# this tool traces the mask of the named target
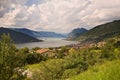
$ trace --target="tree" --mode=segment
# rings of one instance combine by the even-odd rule
[[[24,77],[21,73],[23,72],[16,70],[19,69],[20,70],[23,65],[21,60],[19,56],[20,55],[15,52],[16,50],[16,48],[12,42],[11,38],[10,40],[10,35],[5,35],[4,33],[1,37],[0,42],[0,80],[23,80],[24,78]]]
[[[46,57],[40,54],[36,53],[29,53],[26,55],[25,62],[27,64],[33,64],[38,63],[42,61],[45,61],[46,59]]]

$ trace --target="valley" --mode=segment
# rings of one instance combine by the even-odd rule
[[[58,33],[50,32],[44,32],[44,37],[36,36],[35,37],[35,33],[37,33],[37,35],[41,35],[40,33],[31,31],[27,29],[27,31],[22,29],[17,29],[18,31],[12,29],[4,28],[0,28],[0,36],[1,34],[0,41],[0,69],[1,67],[0,74],[0,80],[7,80],[11,79],[18,80],[66,80],[84,80],[82,79],[89,80],[96,80],[96,79],[100,80],[101,78],[104,80],[119,80],[120,72],[119,66],[120,58],[120,21],[118,20],[116,21],[115,21],[100,25],[88,30],[82,28],[72,29],[74,30],[67,34],[69,35],[63,36],[56,34]],[[4,75],[8,75],[7,77]],[[12,71],[12,76],[11,74]]]

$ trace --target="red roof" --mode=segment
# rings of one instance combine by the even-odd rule
[[[36,53],[40,53],[41,54],[49,51],[49,49],[45,48],[44,48],[37,50]]]

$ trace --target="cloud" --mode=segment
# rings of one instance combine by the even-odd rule
[[[119,0],[110,0],[109,2],[104,0],[99,1],[97,0],[91,0],[92,3],[91,4],[88,9],[89,10],[84,11],[86,12],[89,11],[90,13],[85,15],[85,16],[82,17],[82,21],[88,25],[88,28],[91,28],[97,25],[101,24],[115,20],[119,20],[120,18],[120,14],[119,16],[120,12],[120,5]],[[114,1],[114,5],[113,3]]]
[[[58,32],[69,32],[73,29],[79,27],[83,27],[89,29],[97,25],[111,21],[118,19],[120,19],[120,1],[118,0],[111,0],[107,1],[103,0],[33,0],[35,1],[29,0],[5,0],[0,2],[2,5],[0,8],[0,26],[9,27],[22,27],[37,30],[42,30]],[[113,3],[114,1],[114,5]]]

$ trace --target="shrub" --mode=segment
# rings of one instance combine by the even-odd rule
[[[46,60],[46,57],[40,54],[36,53],[29,53],[26,55],[25,62],[25,63],[29,64],[33,64]]]

